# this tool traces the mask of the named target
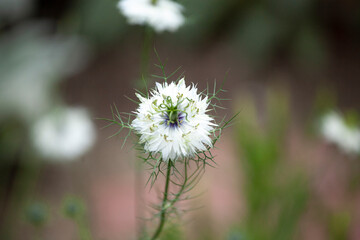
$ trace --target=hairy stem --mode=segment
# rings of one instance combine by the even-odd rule
[[[77,227],[78,225],[79,234],[79,238],[82,240],[90,240],[92,239],[90,230],[87,224],[85,219],[83,218],[79,219],[76,219]]]
[[[166,207],[168,200],[168,192],[170,179],[171,165],[171,161],[169,158],[168,162],[166,178],[165,187],[162,205],[161,208],[161,212],[159,225],[152,238],[150,239],[153,240],[157,239],[161,232],[165,223],[166,215]]]
[[[187,162],[185,158],[184,163],[184,182],[181,187],[179,191],[175,196],[175,197],[171,202],[171,206],[173,206],[179,199],[186,187],[188,179],[187,168]]]

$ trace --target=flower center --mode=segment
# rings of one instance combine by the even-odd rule
[[[156,5],[158,0],[151,0],[151,4],[154,5]]]
[[[183,123],[185,116],[182,112],[178,111],[178,109],[169,109],[165,115],[165,119],[164,123],[172,128],[178,127]]]

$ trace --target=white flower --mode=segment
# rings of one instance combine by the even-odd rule
[[[353,128],[348,126],[343,119],[339,114],[335,112],[331,112],[324,116],[322,120],[320,129],[322,134],[328,141],[333,143],[337,145],[345,152],[351,154],[356,153],[360,153],[360,128]]]
[[[330,142],[336,143],[339,142],[341,136],[344,129],[344,126],[343,121],[341,117],[338,113],[334,112],[331,112],[324,116],[321,123],[321,132],[326,139]]]
[[[69,108],[65,109],[59,109],[42,118],[35,123],[32,129],[32,137],[34,145],[43,157],[53,160],[70,160],[75,159],[84,153],[93,145],[95,138],[95,131],[93,123],[85,110],[81,108]]]
[[[5,35],[0,40],[0,72],[0,120],[10,116],[14,116],[30,122],[49,110],[54,100],[54,95],[58,82],[65,77],[77,71],[84,63],[86,56],[86,48],[83,41],[75,37],[48,36],[46,23],[43,24],[38,23],[20,27]]]
[[[156,83],[156,88],[152,90],[150,98],[145,98],[137,94],[137,96],[141,102],[136,112],[136,116],[131,125],[140,136],[140,143],[144,144],[144,148],[146,152],[155,153],[160,153],[164,161],[170,160],[174,161],[180,158],[185,158],[193,156],[197,152],[202,151],[206,151],[208,147],[212,147],[212,141],[209,135],[215,126],[214,119],[207,114],[209,102],[207,97],[202,97],[197,92],[196,85],[186,86],[184,78],[177,83]]]
[[[162,32],[166,30],[174,32],[182,25],[184,24],[185,20],[182,14],[183,7],[179,4],[175,2],[168,0],[157,0],[155,4],[150,0],[119,0],[118,7],[123,15],[125,16],[130,24],[143,25],[148,25],[155,29],[158,32]]]

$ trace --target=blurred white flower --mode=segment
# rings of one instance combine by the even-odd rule
[[[13,32],[7,35],[2,36],[0,40],[0,79],[0,120],[10,115],[31,121],[50,108],[56,98],[54,92],[57,83],[66,76],[78,70],[84,63],[86,56],[87,48],[81,40],[75,37],[63,37],[57,36],[49,37],[46,33],[46,25],[36,24],[30,26],[18,28]]]
[[[345,152],[349,154],[360,154],[360,129],[358,128],[348,126],[341,115],[335,112],[330,112],[324,116],[321,122],[320,130],[323,136],[330,142],[335,144]]]
[[[166,30],[174,32],[181,26],[185,23],[185,19],[182,13],[183,7],[179,4],[175,2],[168,0],[158,0],[154,3],[150,0],[119,0],[118,7],[123,15],[125,16],[130,24],[143,25],[148,25],[155,29],[158,32],[162,32]]]
[[[344,128],[343,120],[339,114],[335,112],[330,112],[324,116],[321,122],[321,132],[326,139],[330,142],[336,143],[339,142],[341,136],[343,132]]]
[[[95,127],[86,110],[81,108],[66,108],[64,109],[58,109],[39,119],[32,127],[31,135],[34,146],[43,157],[50,160],[72,160],[79,157],[93,146],[95,139]]]
[[[5,19],[6,20],[11,20],[9,21],[17,20],[21,18],[26,16],[33,10],[34,0],[0,0],[0,21]]]
[[[184,85],[186,80],[182,79],[177,83],[156,83],[156,88],[151,93],[151,97],[145,98],[137,94],[137,96],[141,102],[136,112],[136,116],[131,125],[140,136],[140,143],[144,143],[144,148],[146,152],[155,153],[160,153],[164,162],[170,160],[174,161],[181,158],[193,157],[197,152],[206,151],[208,147],[212,147],[212,141],[209,135],[216,125],[213,118],[207,114],[209,104],[207,96],[203,97],[198,93],[195,85],[189,86]]]

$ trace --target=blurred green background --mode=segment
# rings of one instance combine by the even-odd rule
[[[178,0],[184,7],[186,22],[177,32],[156,34],[150,46],[156,48],[161,58],[166,59],[168,74],[181,66],[188,82],[195,82],[201,90],[216,79],[221,80],[229,72],[224,88],[229,91],[223,95],[232,100],[222,103],[228,109],[218,112],[220,116],[240,113],[233,126],[225,131],[215,152],[218,165],[214,170],[209,168],[193,194],[205,192],[193,201],[187,203],[183,208],[202,207],[168,223],[161,239],[226,239],[231,240],[284,239],[360,239],[360,161],[358,153],[349,153],[322,138],[319,129],[319,118],[328,111],[342,111],[353,127],[360,126],[358,115],[360,108],[360,2],[355,0],[259,0],[255,1],[239,0]],[[116,138],[106,139],[118,129],[101,129],[105,124],[95,118],[110,116],[110,105],[115,103],[122,113],[133,111],[137,106],[125,98],[134,96],[134,88],[138,86],[145,27],[129,25],[116,7],[117,0],[0,0],[0,239],[136,239],[143,224],[151,231],[152,223],[137,218],[147,215],[146,199],[157,199],[145,186],[146,170],[139,171],[135,152],[128,143],[121,149],[122,141]],[[73,161],[55,161],[38,153],[32,138],[33,125],[37,120],[58,106],[80,106],[86,108],[94,123],[97,137],[93,146]],[[151,49],[149,72],[156,72],[156,56]]]

